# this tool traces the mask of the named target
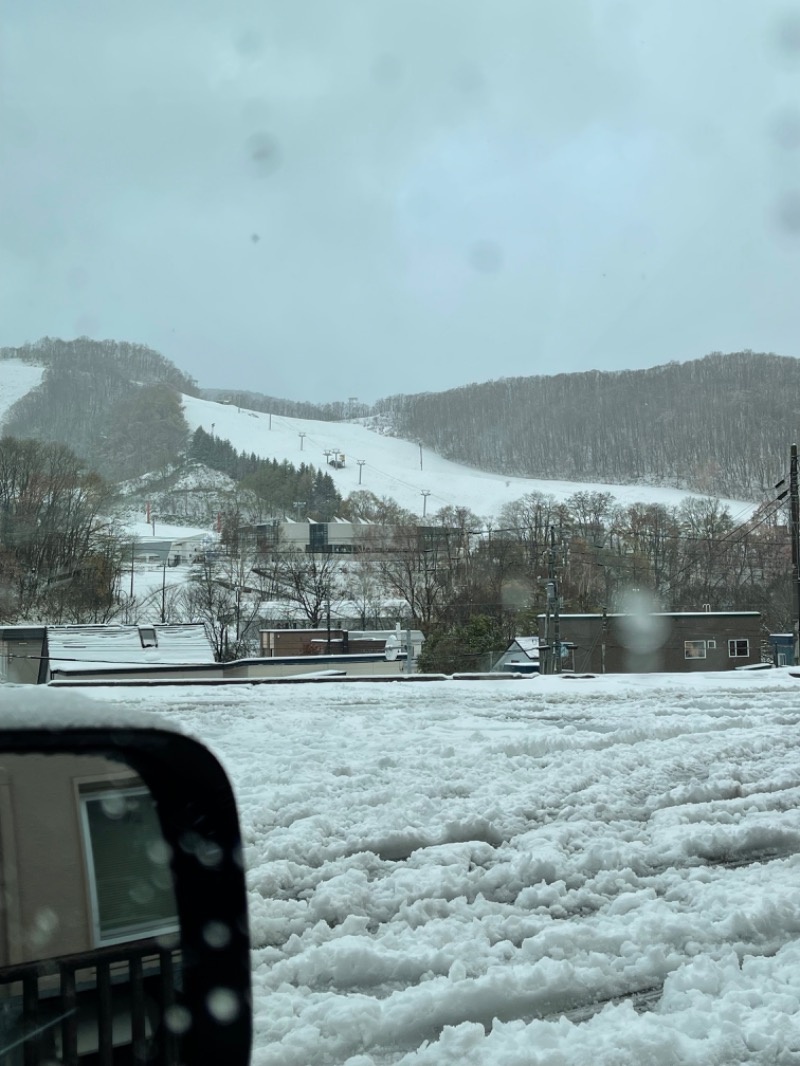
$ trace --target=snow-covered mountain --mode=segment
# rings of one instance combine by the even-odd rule
[[[524,478],[490,473],[449,461],[415,442],[398,439],[360,422],[329,422],[272,415],[183,394],[182,400],[185,417],[191,431],[199,427],[218,437],[229,440],[235,448],[264,458],[286,460],[296,466],[304,463],[327,470],[343,498],[359,488],[396,500],[402,507],[422,515],[423,511],[428,515],[447,505],[468,507],[488,522],[494,522],[503,505],[535,491],[551,494],[561,501],[576,492],[610,492],[620,504],[639,502],[675,505],[690,494],[683,490],[637,484],[622,485]],[[40,383],[45,369],[10,357],[0,362],[0,431],[5,415],[15,402]],[[755,507],[751,501],[724,499],[734,517],[745,518]],[[340,469],[326,464],[333,455],[345,455],[344,464]]]
[[[328,470],[343,498],[360,488],[394,499],[403,507],[421,515],[424,509],[428,515],[447,505],[468,507],[485,520],[493,522],[503,505],[534,491],[549,493],[561,501],[576,492],[609,492],[622,504],[637,502],[675,504],[692,494],[682,490],[642,485],[616,485],[509,477],[470,468],[444,459],[414,442],[404,441],[375,431],[360,423],[326,422],[271,415],[189,396],[183,396],[184,415],[192,431],[201,426],[206,432],[230,441],[235,448],[267,459],[287,460],[296,466],[303,462]],[[733,515],[743,518],[753,510],[753,503],[740,500],[724,500]],[[345,456],[344,466],[338,469],[327,465],[328,453]]]

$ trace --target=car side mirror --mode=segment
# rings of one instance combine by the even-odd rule
[[[0,1060],[12,1064],[79,1063],[88,1055],[96,1063],[247,1064],[251,1045],[250,961],[244,873],[238,819],[232,789],[218,760],[200,742],[152,723],[153,717],[127,715],[124,724],[109,724],[110,712],[77,709],[75,694],[35,715],[12,710],[7,689],[0,707]]]

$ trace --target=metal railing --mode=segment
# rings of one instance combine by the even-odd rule
[[[180,952],[152,939],[0,968],[0,1061],[11,1066],[41,1066],[54,1063],[77,1066],[88,1056],[100,1066],[111,1066],[122,1062],[136,1066],[177,1066],[179,1061],[175,1014],[165,1023],[171,1008],[175,1011],[180,972]]]

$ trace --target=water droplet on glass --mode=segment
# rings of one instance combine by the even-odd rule
[[[50,907],[42,907],[36,913],[32,925],[29,931],[28,939],[32,946],[38,949],[44,948],[52,938],[60,925],[57,913]]]
[[[225,947],[229,944],[231,937],[230,927],[225,923],[217,921],[210,921],[203,927],[203,937],[208,946],[217,949],[221,949]]]
[[[238,1017],[240,1010],[239,996],[232,990],[222,987],[217,987],[210,992],[206,1002],[210,1014],[221,1024],[230,1024]]]
[[[126,813],[127,807],[125,796],[112,794],[102,797],[101,802],[102,811],[107,818],[112,819],[121,819]]]
[[[171,850],[168,844],[162,839],[154,837],[147,843],[147,855],[153,865],[162,866],[168,866],[171,856]]]
[[[257,177],[262,178],[269,176],[280,166],[280,154],[277,142],[270,134],[262,131],[253,134],[246,140],[246,150],[253,171]]]
[[[475,243],[470,250],[469,257],[470,264],[476,272],[488,274],[497,272],[502,268],[503,262],[502,249],[495,242],[482,240]]]
[[[779,199],[776,210],[776,220],[779,228],[792,236],[800,235],[800,191],[791,191],[786,193]]]
[[[188,1031],[192,1023],[191,1012],[186,1008],[179,1005],[173,1005],[168,1007],[164,1013],[164,1023],[167,1029],[172,1033],[178,1035],[182,1034]]]

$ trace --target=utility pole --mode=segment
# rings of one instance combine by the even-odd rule
[[[357,462],[359,469],[359,473],[358,484],[361,485],[362,483],[362,468],[366,461],[360,458]]]
[[[424,469],[423,468],[423,461],[422,440],[418,441],[419,451],[419,460],[420,470]]]
[[[426,517],[426,513],[427,497],[431,494],[431,490],[421,490],[421,494],[423,498],[423,506],[422,517],[424,518]]]
[[[299,431],[298,436],[299,434],[300,440],[300,450],[303,451],[304,449],[304,438],[307,434],[303,431]]]
[[[553,637],[551,644],[553,661],[553,672],[560,675],[562,666],[559,597],[556,562],[555,529],[551,524],[550,530],[549,573],[548,596],[552,589]]]
[[[790,466],[790,486],[789,490],[790,504],[790,524],[792,575],[793,635],[793,665],[800,665],[800,578],[798,537],[800,528],[800,498],[798,488],[798,447],[794,443],[791,447]]]
[[[606,640],[608,625],[607,609],[604,605],[602,614],[601,635],[601,673],[605,674],[606,670]]]

